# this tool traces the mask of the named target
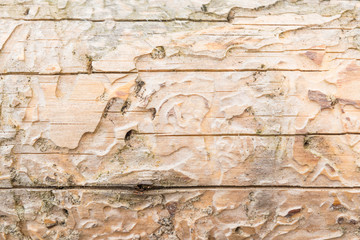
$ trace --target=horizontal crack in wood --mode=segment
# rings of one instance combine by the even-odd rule
[[[136,185],[91,185],[84,186],[80,185],[64,186],[22,186],[4,187],[0,187],[0,191],[3,190],[69,190],[73,189],[96,190],[125,190],[143,192],[161,190],[213,190],[232,189],[236,190],[255,189],[283,190],[288,190],[292,189],[297,190],[360,190],[360,186],[311,186],[289,185],[244,185],[240,186],[232,185],[201,185],[183,186],[179,185],[175,186],[164,186],[156,185],[138,184]]]
[[[276,134],[267,134],[247,133],[223,133],[193,134],[176,134],[156,133],[144,133],[138,132],[137,135],[151,135],[164,136],[168,137],[170,136],[179,137],[183,137],[214,136],[245,136],[266,137],[282,137],[303,136],[332,136],[353,135],[360,135],[360,132],[353,132],[333,133],[307,133],[281,134],[282,133]]]
[[[103,22],[109,21],[120,22],[181,22],[228,22],[228,20],[224,19],[197,19],[179,18],[157,19],[100,19],[78,18],[63,18],[55,19],[57,18],[52,19],[44,18],[35,18],[31,19],[23,18],[12,18],[6,17],[4,18],[0,18],[0,20],[4,20],[25,21],[31,22],[48,21],[52,22],[67,21],[76,21]]]
[[[148,73],[177,72],[273,72],[271,71],[278,72],[278,71],[285,72],[326,72],[329,70],[314,70],[294,69],[153,69],[149,70],[127,71],[92,71],[90,74],[88,71],[80,72],[71,72],[51,73],[29,72],[10,72],[0,73],[0,76],[4,75],[19,75],[40,76],[44,76],[65,75],[69,75],[92,74],[132,74],[144,72]]]

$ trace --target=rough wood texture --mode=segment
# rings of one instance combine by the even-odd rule
[[[97,190],[22,190],[2,191],[0,197],[4,203],[1,210],[0,227],[3,239],[34,239],[166,239],[233,239],[358,239],[360,234],[359,229],[360,221],[359,217],[360,209],[359,191],[327,190],[280,190],[264,189],[230,190],[217,190],[194,190],[160,191],[144,193],[135,193],[127,191]]]
[[[0,0],[0,199],[0,239],[294,239],[358,239],[360,170],[360,2],[353,0],[228,0],[184,0],[180,1],[96,0]]]

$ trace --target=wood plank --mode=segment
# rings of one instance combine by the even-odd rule
[[[160,186],[210,186],[214,185],[237,186],[260,185],[297,186],[360,186],[359,155],[359,135],[315,136],[223,136],[173,136],[132,134],[124,139],[118,139],[98,138],[107,133],[86,134],[80,143],[79,147],[73,150],[58,147],[48,139],[40,138],[32,145],[14,145],[8,156],[12,159],[12,166],[6,169],[10,171],[8,179],[13,186],[56,186],[89,185],[96,186],[119,185],[135,185],[140,184]]]
[[[327,72],[273,71],[219,72],[144,72],[129,74],[93,74],[36,76],[32,75],[10,75],[2,76],[1,86],[2,106],[2,123],[0,136],[4,139],[12,139],[19,130],[27,132],[20,143],[33,145],[41,136],[50,140],[59,147],[76,148],[84,134],[101,132],[96,128],[102,127],[104,135],[98,138],[111,140],[124,139],[125,133],[132,129],[142,133],[150,133],[174,135],[229,134],[248,134],[265,135],[329,133],[333,134],[352,133],[359,133],[360,107],[358,92],[359,84],[356,77],[360,75],[360,66],[354,63]],[[325,123],[331,120],[331,125]]]
[[[124,0],[120,1],[112,0],[108,0],[104,2],[93,0],[83,1],[75,0],[77,1],[59,0],[55,1],[37,0],[31,0],[16,2],[9,0],[2,0],[0,7],[0,18],[34,20],[45,19],[49,20],[70,19],[77,19],[99,21],[111,19],[120,21],[127,20],[145,20],[149,21],[154,20],[181,20],[185,19],[194,20],[228,20],[228,16],[236,16],[240,15],[252,18],[257,15],[264,15],[270,13],[275,14],[302,13],[300,14],[313,13],[320,13],[324,15],[338,13],[348,10],[353,10],[354,6],[358,6],[356,0],[341,0],[321,1],[317,0],[293,1],[260,0],[256,1],[238,0],[233,0],[229,1],[219,0],[208,1],[182,0],[175,3],[163,0],[134,2],[130,0]]]
[[[208,20],[206,19],[219,20],[226,20],[227,13],[230,9],[229,7],[212,12],[208,12],[205,5],[208,1],[183,0],[175,2],[162,0],[154,1],[136,1],[126,0],[118,1],[114,0],[100,1],[93,0],[85,1],[72,1],[62,0],[54,1],[38,0],[36,1],[32,0],[21,3],[8,0],[2,0],[0,7],[0,18],[21,19],[31,20],[42,19],[54,20],[63,19],[75,19],[100,20],[114,19],[117,20],[130,20],[134,21],[139,20],[162,20],[185,19]],[[262,5],[266,5],[268,1],[262,1]]]
[[[199,190],[166,190],[141,193],[119,190],[2,190],[0,196],[1,200],[1,239],[141,239],[277,239],[359,239],[359,190],[284,190],[254,189],[237,190],[235,189]]]
[[[349,65],[332,80],[333,74],[277,71],[255,72],[164,72],[142,72],[135,74],[91,74],[42,76],[10,75],[2,76],[2,170],[2,186],[65,185],[143,184],[168,185],[247,185],[251,184],[325,186],[359,186],[358,175],[359,134],[358,65]],[[131,143],[131,136],[135,136],[135,142]]]
[[[318,71],[333,69],[341,63],[360,59],[358,49],[358,26],[353,24],[348,28],[344,27],[339,23],[333,23],[338,27],[321,25],[316,27],[310,26],[290,26],[238,25],[225,22],[103,22],[77,21],[42,21],[30,22],[22,21],[0,20],[0,73],[34,73],[47,74],[70,73],[103,72],[153,71],[174,70],[219,70],[238,71],[252,69],[264,70],[268,69]],[[341,21],[353,23],[352,19],[341,17]],[[200,59],[203,64],[197,64]]]

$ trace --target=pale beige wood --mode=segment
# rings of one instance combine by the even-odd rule
[[[1,201],[0,238],[12,240],[19,239],[175,239],[294,239],[359,239],[359,190],[304,190],[258,189],[236,190],[232,189],[202,190],[188,190],[153,191],[146,193],[115,190],[2,190],[0,196]]]
[[[332,0],[328,1],[314,0],[306,0],[301,2],[294,0],[283,1],[273,0],[259,0],[255,1],[241,0],[211,0],[181,0],[176,2],[163,0],[151,1],[138,1],[124,0],[120,1],[112,0],[103,1],[91,0],[84,1],[76,0],[69,1],[65,0],[50,1],[42,0],[32,0],[22,1],[2,0],[0,7],[0,18],[19,19],[33,20],[42,19],[54,20],[67,19],[106,20],[108,19],[121,20],[172,20],[176,19],[203,20],[227,20],[235,16],[240,16],[249,18],[253,18],[258,15],[266,15],[269,13],[280,15],[281,14],[292,14],[300,15],[311,14],[312,24],[316,24],[316,14],[326,15],[339,13],[343,10],[353,10],[354,6],[358,6],[357,0]]]
[[[215,72],[145,72],[129,74],[91,74],[42,76],[10,75],[2,76],[2,138],[12,138],[19,129],[26,131],[21,144],[32,144],[41,137],[47,138],[59,147],[76,148],[82,136],[87,133],[96,132],[96,128],[102,124],[107,124],[106,132],[123,132],[119,135],[100,136],[96,141],[101,141],[105,138],[124,138],[125,133],[132,129],[142,133],[150,133],[178,135],[185,134],[255,134],[260,135],[269,134],[348,133],[359,133],[359,109],[358,84],[359,66],[353,63],[327,72],[273,71]],[[331,120],[331,124],[325,123]],[[111,117],[106,117],[110,113]]]
[[[109,100],[115,98],[123,104],[129,96],[130,90],[135,84],[136,75],[125,75],[121,74],[113,75],[105,75],[71,75],[35,76],[15,75],[2,77],[2,89],[3,107],[2,136],[9,138],[14,136],[16,131],[28,129],[25,135],[25,142],[33,144],[40,137],[45,137],[51,139],[54,143],[60,147],[66,147],[73,148],[77,147],[80,139],[85,132],[94,132],[103,114],[104,110]]]
[[[147,1],[129,0],[0,0],[0,239],[55,239],[59,240],[106,239],[315,239],[359,239],[360,139],[360,30],[360,2],[353,0],[183,0],[179,1],[151,0]]]
[[[66,0],[51,1],[41,0],[32,0],[21,3],[10,0],[3,0],[0,9],[0,18],[21,19],[26,19],[30,20],[37,19],[50,19],[54,20],[63,19],[77,19],[100,20],[112,19],[121,20],[162,20],[185,19],[216,19],[226,20],[227,14],[231,6],[227,6],[223,9],[216,8],[212,13],[207,12],[206,4],[210,1],[204,0],[193,0],[167,1],[163,0],[151,1],[140,1],[124,0],[120,1],[114,0],[107,1],[89,0],[85,1],[75,0],[70,1]],[[272,1],[263,1],[253,6],[257,6],[266,5]],[[245,0],[242,4],[246,5]]]
[[[336,133],[359,133],[358,123],[359,104],[357,75],[359,75],[358,66],[350,64],[345,69],[340,68],[325,72],[275,71],[216,72],[156,73],[140,72],[139,77],[143,83],[143,88],[132,102],[130,110],[156,109],[156,114],[152,122],[154,128],[148,130],[139,125],[138,131],[171,134],[225,134],[229,133],[260,134]],[[328,120],[332,124],[323,124]]]
[[[349,65],[336,75],[342,78],[332,80],[333,73],[309,73],[289,71],[243,72],[187,72],[179,73],[141,72],[137,74],[93,74],[42,76],[10,75],[3,76],[2,138],[7,140],[2,149],[2,186],[70,185],[142,184],[191,186],[204,185],[257,185],[358,186],[359,129],[358,70],[357,65]],[[333,136],[319,135],[328,133],[337,134]]]
[[[103,124],[97,133],[86,135],[78,148],[73,150],[58,147],[50,141],[42,138],[37,140],[34,145],[14,145],[11,154],[12,158],[11,173],[8,178],[13,186],[30,186],[45,185],[49,186],[78,185],[92,185],[96,186],[113,185],[132,185],[143,184],[161,186],[185,186],[220,185],[243,186],[255,185],[302,186],[360,186],[359,155],[359,146],[352,143],[359,140],[359,136],[346,135],[340,136],[298,136],[294,137],[226,136],[175,136],[133,135],[124,143],[123,139],[106,139],[100,140],[99,136],[113,133],[101,132],[107,128]]]
[[[0,72],[4,73],[21,72],[29,72],[45,74],[59,73],[96,72],[112,72],[176,70],[231,70],[235,71],[251,69],[265,70],[269,69],[315,71],[332,69],[343,63],[360,59],[358,51],[358,22],[341,15],[340,22],[332,22],[329,26],[322,24],[314,26],[298,26],[286,25],[282,26],[252,25],[240,25],[223,22],[103,22],[77,21],[43,21],[29,22],[23,21],[1,20],[0,39]],[[349,24],[349,28],[342,26],[342,22]],[[202,61],[201,65],[196,63]]]

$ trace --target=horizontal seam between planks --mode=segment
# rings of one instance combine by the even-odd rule
[[[303,136],[334,136],[355,135],[360,135],[360,132],[353,132],[333,133],[304,133],[284,134],[280,134],[282,133],[276,134],[264,134],[258,133],[260,134],[254,133],[214,133],[194,134],[176,134],[156,133],[145,133],[137,132],[132,134],[137,135],[154,135],[168,137],[198,137],[207,136],[242,136],[269,137],[282,137]]]
[[[209,185],[187,186],[167,186],[153,185],[140,184],[136,185],[98,185],[84,186],[80,185],[66,186],[22,186],[4,187],[0,187],[0,190],[126,190],[140,192],[147,192],[163,190],[253,190],[251,189],[258,190],[313,190],[327,191],[332,190],[360,190],[360,186],[311,186],[289,185],[245,185],[241,186],[231,185]]]
[[[282,27],[280,26],[287,27],[285,26],[294,27],[307,27],[311,29],[318,30],[322,30],[327,29],[332,30],[336,29],[345,30],[351,30],[355,28],[359,28],[359,26],[347,27],[324,27],[318,26],[322,24],[280,24],[272,23],[274,24],[268,23],[258,23],[260,24],[254,23],[233,23],[227,19],[193,19],[183,18],[161,19],[99,19],[77,18],[61,18],[57,19],[39,18],[28,19],[24,18],[14,18],[4,17],[0,19],[1,20],[23,21],[26,22],[42,22],[40,21],[49,22],[74,21],[89,22],[95,22],[93,23],[110,21],[122,23],[122,22],[126,23],[131,22],[137,23],[136,22],[144,23],[151,22],[192,22],[215,23],[228,23],[234,26],[272,26],[276,27],[277,26]],[[237,18],[243,18],[241,17],[234,17]]]
[[[226,19],[192,19],[182,18],[160,19],[109,19],[103,19],[73,18],[61,18],[57,19],[37,18],[30,19],[22,18],[0,18],[0,20],[4,20],[25,21],[31,22],[46,21],[54,22],[67,21],[78,21],[99,22],[104,22],[108,21],[121,22],[226,22],[227,24],[228,20]]]
[[[28,72],[10,72],[0,73],[0,76],[14,75],[18,75],[41,76],[46,76],[69,75],[79,75],[84,74],[88,75],[95,74],[134,74],[143,72],[148,73],[158,73],[164,72],[162,73],[171,72],[254,72],[252,71],[261,72],[281,71],[284,72],[326,72],[330,70],[314,70],[292,69],[154,69],[150,70],[125,71],[94,71],[90,73],[88,72],[74,72],[54,73],[50,73]]]

